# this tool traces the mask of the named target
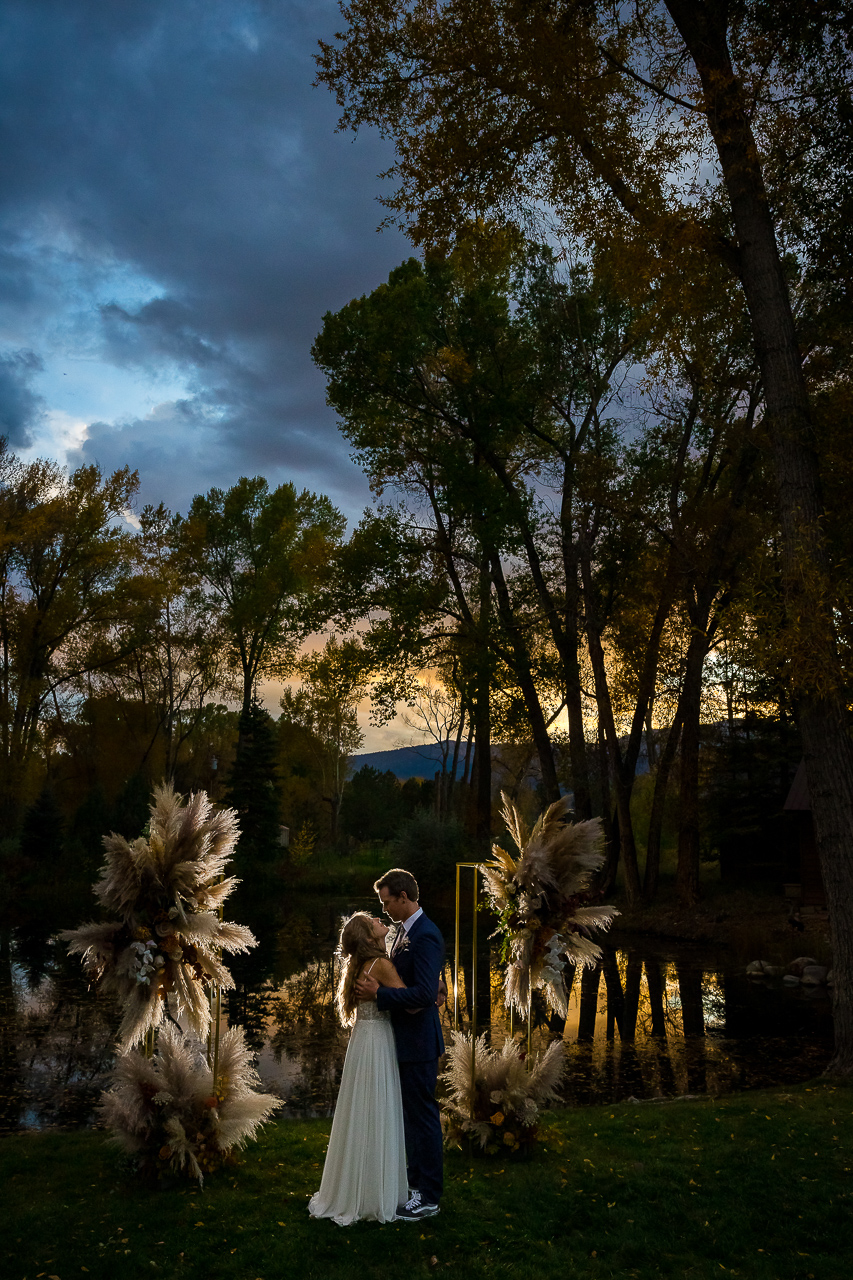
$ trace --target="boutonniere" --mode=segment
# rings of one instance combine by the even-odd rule
[[[409,939],[408,934],[401,921],[393,931],[389,930],[386,940],[387,949],[389,956],[399,952],[408,948],[409,944]]]

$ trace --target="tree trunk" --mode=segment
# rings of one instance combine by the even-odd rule
[[[540,765],[543,791],[546,802],[550,804],[560,799],[560,789],[554,759],[553,751],[544,715],[532,675],[529,650],[513,610],[498,552],[492,552],[490,559],[500,615],[512,648],[512,668],[518,680],[527,712]]]
[[[478,857],[488,857],[491,844],[491,788],[492,784],[490,718],[491,663],[488,642],[491,605],[491,581],[487,560],[484,556],[480,569],[480,592],[478,630],[476,638],[474,723],[476,744],[474,758],[472,784],[474,807],[473,833]]]
[[[694,626],[688,648],[684,681],[679,708],[682,727],[681,733],[678,856],[676,883],[679,900],[684,907],[691,908],[697,905],[700,896],[699,881],[700,849],[699,806],[699,763],[702,679],[704,663],[708,650],[708,640],[705,632]]]
[[[596,888],[604,894],[609,894],[615,884],[619,859],[619,828],[618,813],[614,819],[610,783],[610,763],[601,716],[599,714],[597,739],[598,751],[598,764],[601,781],[601,795],[600,812],[604,834],[605,852],[605,861],[595,880]]]
[[[646,903],[654,902],[658,888],[663,820],[669,776],[675,759],[681,732],[681,711],[679,707],[675,720],[668,733],[665,745],[661,753],[656,775],[647,838],[647,851],[643,885],[643,898]]]
[[[622,862],[628,901],[633,904],[640,900],[641,894],[636,847],[630,808],[631,795],[634,778],[633,771],[624,771],[607,680],[604,652],[600,637],[591,619],[587,616],[588,646],[594,674],[596,698],[600,716],[604,724],[607,744],[612,770],[619,830],[619,856]]]
[[[582,968],[581,975],[578,1028],[577,1037],[578,1042],[593,1040],[598,1008],[598,996],[601,974],[600,964]]]
[[[717,149],[737,235],[740,273],[762,375],[783,532],[783,580],[789,625],[786,640],[794,697],[802,739],[818,849],[829,910],[834,972],[835,1053],[827,1069],[832,1075],[853,1073],[853,744],[850,739],[842,670],[836,649],[830,606],[832,598],[828,554],[821,524],[823,508],[810,408],[791,306],[759,157],[741,86],[734,73],[727,44],[727,7],[695,4],[690,0],[666,0],[666,5],[694,61],[703,85],[708,123]]]

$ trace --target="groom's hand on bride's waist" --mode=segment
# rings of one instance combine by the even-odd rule
[[[368,1001],[375,1000],[377,992],[379,988],[379,983],[372,977],[368,975],[357,980],[354,985],[354,990],[357,997],[360,1001]]]

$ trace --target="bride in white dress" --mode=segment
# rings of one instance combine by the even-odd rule
[[[357,1001],[353,984],[362,973],[369,973],[383,986],[399,988],[405,986],[385,953],[384,940],[389,929],[381,921],[361,911],[348,919],[341,932],[338,953],[345,962],[337,994],[337,1007],[342,1023],[352,1027],[319,1191],[309,1201],[309,1213],[316,1218],[330,1218],[343,1227],[363,1218],[387,1223],[394,1220],[397,1207],[408,1199],[401,1092],[394,1037],[389,1014],[378,1011],[374,1001]]]

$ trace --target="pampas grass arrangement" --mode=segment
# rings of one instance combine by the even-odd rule
[[[103,840],[107,858],[94,892],[103,907],[119,917],[115,922],[88,924],[61,934],[70,952],[80,954],[87,975],[124,1001],[124,1014],[119,1032],[119,1056],[100,1107],[116,1143],[137,1159],[140,1170],[147,1173],[181,1172],[200,1181],[247,1141],[281,1104],[280,1099],[254,1092],[258,1081],[241,1027],[228,1029],[219,1038],[216,1066],[208,1061],[199,1037],[206,1037],[211,1027],[210,996],[219,989],[234,987],[232,976],[221,960],[221,952],[242,952],[257,944],[249,928],[222,920],[220,909],[239,881],[223,875],[240,834],[234,810],[215,810],[204,792],[190,795],[185,804],[169,783],[155,789],[148,832],[132,842],[113,832]],[[137,1047],[145,1038],[147,1053]]]
[[[126,1050],[163,1022],[166,996],[172,996],[176,1015],[184,1017],[199,1037],[207,1036],[210,1025],[210,989],[234,987],[233,979],[219,957],[222,952],[242,952],[257,944],[249,928],[220,919],[220,908],[239,881],[223,874],[240,834],[234,810],[215,810],[204,791],[190,796],[185,805],[169,783],[155,789],[148,833],[130,842],[114,832],[103,839],[107,859],[93,893],[105,909],[120,918],[114,923],[90,923],[61,934],[71,954],[80,953],[87,976],[118,996],[125,1006],[118,1038]]]
[[[168,1025],[160,1032],[155,1053],[151,1059],[136,1051],[119,1056],[111,1087],[103,1096],[100,1110],[118,1145],[137,1160],[141,1172],[161,1176],[167,1172],[188,1175],[203,1183],[203,1177],[228,1160],[234,1149],[243,1146],[282,1103],[280,1099],[254,1092],[258,1081],[241,1027],[228,1029],[221,1037],[216,1082],[198,1043]]]
[[[601,958],[601,950],[591,937],[591,929],[607,929],[618,911],[612,906],[591,905],[590,879],[604,862],[602,826],[599,819],[575,824],[567,823],[568,800],[555,801],[538,819],[529,833],[518,809],[504,792],[502,815],[519,854],[517,859],[495,844],[492,851],[497,866],[486,864],[482,868],[487,893],[500,922],[498,932],[504,935],[503,959],[508,961],[504,983],[505,1004],[526,1018],[532,990],[542,988],[549,1004],[561,1017],[566,1017],[568,997],[563,972],[567,960],[575,965],[591,965]]]
[[[554,1041],[541,1059],[537,1059],[529,1071],[516,1044],[508,1039],[499,1052],[489,1049],[484,1034],[473,1043],[470,1034],[457,1031],[447,1054],[447,1068],[442,1077],[450,1095],[442,1101],[445,1140],[450,1145],[461,1146],[463,1139],[473,1138],[487,1155],[528,1152],[537,1139],[539,1116],[542,1105],[557,1096],[557,1090],[565,1065],[562,1041]]]

